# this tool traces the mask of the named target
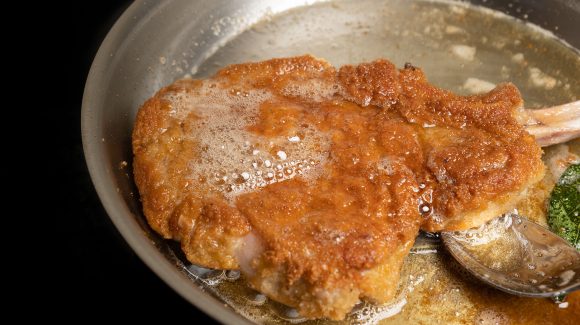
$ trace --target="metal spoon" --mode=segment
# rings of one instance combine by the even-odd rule
[[[565,241],[547,229],[525,219],[514,213],[510,213],[493,220],[477,228],[464,231],[442,232],[441,236],[445,245],[453,257],[472,274],[483,281],[499,289],[512,294],[533,297],[554,297],[580,289],[580,253]],[[523,109],[519,111],[518,118],[530,134],[534,135],[538,144],[544,146],[561,143],[580,136],[580,101],[543,109]]]
[[[444,244],[454,258],[474,276],[498,289],[515,295],[531,297],[556,297],[580,289],[580,253],[563,239],[541,226],[527,220],[514,213],[508,213],[477,228],[462,231],[448,232],[442,232],[441,236]]]

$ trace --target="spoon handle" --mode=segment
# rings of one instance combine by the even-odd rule
[[[543,109],[524,109],[522,114],[524,126],[529,133],[535,136],[537,142],[541,147],[565,142],[575,138],[580,137],[580,100],[574,102],[552,107]]]

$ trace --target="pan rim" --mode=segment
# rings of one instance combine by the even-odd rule
[[[159,3],[152,5],[142,0],[137,0],[129,6],[117,20],[104,39],[92,63],[87,79],[83,95],[81,119],[81,128],[83,149],[90,176],[94,186],[108,216],[129,246],[150,269],[177,293],[187,301],[213,318],[223,323],[254,324],[219,300],[197,286],[172,263],[147,236],[143,234],[143,229],[131,211],[126,201],[114,191],[116,185],[114,180],[110,178],[111,167],[109,163],[107,150],[101,139],[106,136],[101,126],[105,123],[103,116],[105,86],[111,77],[111,67],[115,64],[111,54],[123,46],[123,40],[133,32],[152,14],[168,2]],[[571,49],[575,48],[566,43]]]
[[[116,21],[103,40],[91,65],[83,93],[81,113],[81,132],[84,155],[92,183],[103,206],[108,216],[123,238],[137,255],[154,273],[183,298],[213,318],[222,323],[253,324],[246,319],[197,286],[191,284],[191,280],[179,271],[155,246],[143,233],[140,225],[132,218],[126,217],[132,215],[126,203],[118,196],[113,194],[109,189],[114,188],[113,181],[107,177],[108,167],[103,157],[107,155],[102,142],[99,129],[102,113],[102,105],[98,105],[102,100],[101,86],[107,80],[109,69],[112,64],[109,53],[113,53],[122,43],[126,36],[132,32],[140,20],[133,17],[144,17],[160,8],[164,3],[159,3],[152,7],[145,5],[147,1],[139,0],[132,3],[121,15]]]

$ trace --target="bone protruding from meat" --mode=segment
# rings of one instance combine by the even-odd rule
[[[526,129],[530,134],[534,135],[538,144],[542,147],[565,142],[575,138],[580,137],[580,100],[575,102],[543,109],[523,109],[523,123]]]
[[[228,66],[206,80],[183,79],[163,88],[140,108],[133,133],[134,173],[147,219],[152,228],[166,238],[180,240],[183,252],[191,263],[214,269],[239,269],[250,286],[271,299],[296,309],[302,317],[342,320],[361,299],[379,304],[389,302],[397,294],[401,267],[420,229],[432,232],[469,229],[480,225],[513,208],[522,196],[544,177],[545,167],[541,160],[542,150],[521,125],[537,128],[555,123],[538,113],[513,114],[523,101],[514,84],[502,83],[485,95],[459,96],[429,84],[421,69],[408,64],[401,70],[386,59],[335,69],[326,61],[308,55]],[[551,113],[565,121],[571,121],[570,116]]]

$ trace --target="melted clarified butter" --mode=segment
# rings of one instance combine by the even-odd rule
[[[344,321],[336,322],[325,320],[307,320],[299,316],[295,310],[275,302],[248,287],[243,278],[238,278],[239,274],[230,275],[230,271],[206,271],[199,273],[199,268],[191,266],[187,269],[190,276],[204,284],[208,291],[216,295],[239,313],[257,323],[268,324],[290,323],[313,324],[541,324],[551,324],[558,320],[557,324],[577,324],[580,319],[580,291],[567,296],[567,307],[563,308],[549,300],[517,297],[496,290],[483,284],[473,278],[440,247],[435,240],[426,244],[418,244],[423,247],[411,253],[407,258],[403,270],[398,293],[392,302],[379,306],[366,302],[357,305]]]
[[[357,63],[384,56],[399,65],[409,62],[422,67],[431,81],[440,86],[462,93],[482,90],[482,86],[507,81],[513,81],[521,90],[527,107],[541,107],[577,100],[580,93],[580,60],[575,52],[562,45],[558,40],[503,15],[467,5],[460,6],[435,2],[389,1],[379,11],[371,0],[354,3],[323,3],[291,11],[259,24],[229,42],[200,67],[198,76],[208,75],[226,63],[252,61],[273,57],[309,53],[329,59],[333,64]],[[567,296],[567,305],[557,305],[548,300],[516,297],[491,288],[474,279],[446,254],[438,240],[421,235],[404,265],[398,293],[392,302],[378,307],[364,301],[358,305],[343,323],[370,324],[580,324],[580,292]],[[196,163],[193,178],[205,177],[221,191],[231,196],[305,173],[311,173],[324,162],[323,148],[327,139],[306,127],[299,133],[265,141],[244,130],[245,126],[252,123],[259,112],[257,103],[269,100],[271,95],[261,91],[224,93],[207,84],[203,88],[205,102],[197,102],[194,95],[170,99],[175,103],[175,114],[191,113],[186,107],[195,107],[195,113],[209,117],[209,125],[196,125],[199,130],[196,137],[207,151]],[[264,324],[294,323],[313,324],[342,323],[323,320],[305,320],[293,309],[282,305],[249,288],[239,272],[209,270],[182,263],[183,269],[192,279],[246,318]],[[545,201],[555,179],[548,178],[530,193],[529,198],[519,208],[519,213],[545,225]],[[312,97],[312,89],[320,89],[316,94],[322,99],[336,91],[323,85],[312,84],[285,90],[290,95]],[[430,193],[425,193],[420,211],[429,214]],[[210,121],[218,117],[227,120],[228,129],[220,129]],[[509,260],[505,258],[494,267],[503,270],[510,269]],[[239,106],[242,116],[231,114],[233,100]],[[577,141],[569,147],[578,154],[579,145]],[[221,161],[210,161],[208,157],[221,157]],[[517,258],[519,252],[513,251],[510,258]]]
[[[467,252],[490,269],[508,273],[515,271],[521,265],[521,261],[528,255],[521,243],[521,239],[513,235],[509,229],[512,219],[506,218],[498,218],[488,222],[486,226],[489,231],[480,231],[479,228],[462,232],[465,236],[458,236],[458,241],[462,243]]]

